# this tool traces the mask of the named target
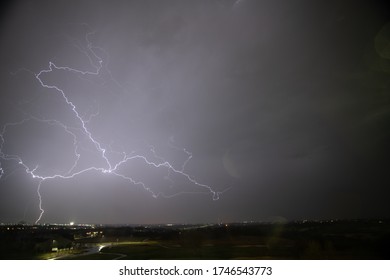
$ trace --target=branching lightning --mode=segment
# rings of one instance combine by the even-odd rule
[[[136,161],[152,168],[163,168],[167,170],[167,175],[165,179],[172,181],[171,175],[180,176],[189,183],[204,190],[196,193],[207,193],[211,194],[213,200],[218,200],[220,195],[228,189],[221,191],[214,190],[211,186],[199,182],[191,176],[185,171],[186,166],[193,156],[191,152],[171,145],[171,147],[181,151],[187,156],[180,168],[177,168],[172,164],[157,154],[154,147],[151,146],[149,150],[153,157],[153,159],[145,155],[139,154],[134,151],[130,153],[122,152],[117,153],[122,155],[120,160],[112,160],[107,155],[107,149],[111,149],[111,146],[100,142],[93,134],[88,127],[91,120],[99,115],[99,110],[87,116],[79,111],[77,106],[68,96],[65,91],[57,85],[45,82],[43,76],[56,71],[70,72],[77,75],[81,78],[90,77],[100,77],[103,69],[108,75],[112,82],[124,89],[113,77],[110,70],[107,67],[109,57],[104,49],[94,46],[90,38],[95,33],[91,32],[86,34],[86,47],[74,45],[82,54],[86,56],[93,71],[85,71],[67,66],[60,66],[50,61],[47,69],[43,69],[36,73],[28,70],[33,76],[39,85],[43,88],[48,90],[54,94],[58,94],[63,100],[64,104],[73,115],[78,124],[78,127],[72,127],[56,119],[46,119],[30,115],[20,121],[5,124],[0,131],[0,179],[4,179],[3,176],[7,171],[2,162],[8,161],[12,161],[19,164],[25,172],[31,176],[31,178],[38,181],[38,185],[36,190],[39,202],[39,215],[35,222],[36,224],[40,222],[45,212],[41,189],[44,182],[54,179],[70,179],[87,172],[95,171],[112,176],[115,176],[127,181],[134,185],[139,185],[151,194],[154,198],[161,197],[167,198],[186,193],[193,193],[182,191],[171,195],[167,195],[162,192],[155,192],[142,181],[138,181],[129,176],[125,175],[120,167],[125,167],[126,163],[132,161]],[[74,161],[67,169],[61,173],[55,173],[43,176],[39,166],[30,166],[20,155],[9,154],[5,153],[4,146],[6,145],[7,131],[10,127],[20,126],[28,122],[37,122],[60,128],[73,139],[73,145]],[[91,166],[78,170],[79,159],[83,156],[79,149],[80,133],[92,144],[95,150],[104,162],[104,166]],[[104,58],[98,54],[98,52],[104,54]]]

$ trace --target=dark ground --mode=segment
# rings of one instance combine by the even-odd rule
[[[285,223],[247,223],[204,225],[179,225],[93,226],[58,226],[4,225],[0,227],[0,259],[43,259],[51,257],[61,256],[70,259],[158,259],[314,259],[390,259],[390,220],[355,220],[353,221],[305,221]],[[99,246],[100,243],[107,245],[100,252],[81,256],[77,254],[86,251],[88,247]],[[52,248],[57,248],[59,252],[52,253]]]

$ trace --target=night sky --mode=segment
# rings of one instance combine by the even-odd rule
[[[0,222],[79,223],[186,223],[354,218],[390,218],[390,22],[389,9],[379,1],[263,1],[259,0],[161,1],[15,1],[1,6],[0,33]]]

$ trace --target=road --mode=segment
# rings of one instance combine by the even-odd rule
[[[126,257],[126,255],[125,254],[115,253],[105,253],[101,252],[102,249],[106,247],[111,247],[116,245],[112,245],[112,243],[100,243],[102,244],[97,244],[89,248],[84,252],[79,254],[67,254],[52,258],[48,259],[51,260],[57,260],[73,258],[78,258],[84,256],[95,254],[99,254],[97,253],[111,255],[115,255],[118,256],[112,259],[114,260],[120,259]]]

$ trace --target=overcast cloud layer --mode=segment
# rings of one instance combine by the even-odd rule
[[[107,152],[107,157],[115,166],[125,154],[141,155],[156,163],[169,161],[174,169],[183,172],[220,195],[218,200],[209,189],[195,184],[166,167],[155,168],[136,157],[117,168],[118,173],[145,183],[150,191],[112,174],[91,170],[69,179],[56,178],[42,181],[40,190],[44,212],[40,222],[125,223],[203,222],[269,220],[281,217],[289,219],[355,218],[390,217],[389,197],[390,89],[390,23],[388,8],[376,1],[215,1],[18,1],[4,6],[0,24],[0,76],[2,88],[0,98],[0,155],[0,162],[3,173],[0,183],[0,222],[36,221],[40,213],[37,189],[40,180],[27,173],[25,167],[8,156],[14,155],[39,176],[67,175],[92,167],[107,169],[106,163],[82,129],[81,123],[58,90],[42,87],[36,76],[41,70],[50,70],[50,63],[90,73],[100,69],[98,75],[56,69],[38,76],[46,84],[61,89],[85,122],[88,130]],[[78,153],[81,157],[74,167]]]

